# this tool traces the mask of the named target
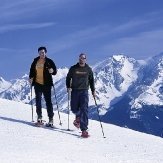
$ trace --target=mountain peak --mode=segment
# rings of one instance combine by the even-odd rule
[[[0,93],[8,89],[11,85],[11,83],[5,80],[1,77],[0,78]]]
[[[0,78],[0,82],[4,82],[5,81],[1,76]]]
[[[113,57],[116,61],[120,61],[125,58],[126,58],[128,57],[123,54],[115,54],[117,55],[113,55]]]

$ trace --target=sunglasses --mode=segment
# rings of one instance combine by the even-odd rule
[[[87,58],[85,57],[79,57],[79,58],[84,60],[85,59]]]

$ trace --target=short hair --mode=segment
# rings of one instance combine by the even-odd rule
[[[86,54],[84,53],[82,53],[78,56],[80,57],[84,55],[86,59]]]
[[[47,51],[46,47],[42,46],[38,48],[38,52],[42,50],[45,50],[45,53],[47,53]]]

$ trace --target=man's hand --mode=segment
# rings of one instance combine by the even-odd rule
[[[71,88],[67,88],[67,92],[70,93],[71,93],[72,89]]]
[[[29,82],[32,86],[33,80],[33,78],[29,78]]]
[[[51,74],[55,71],[51,68],[47,70],[49,71],[50,75]]]

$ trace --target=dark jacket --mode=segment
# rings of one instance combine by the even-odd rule
[[[44,68],[43,73],[44,81],[44,85],[54,86],[53,85],[52,75],[56,75],[57,71],[55,64],[52,60],[46,57],[45,60]],[[36,67],[37,61],[38,61],[40,57],[37,57],[37,59],[36,57],[31,65],[29,76],[29,78],[33,78],[33,82],[32,85],[36,84],[35,83],[36,75],[37,71],[36,73]],[[50,68],[52,68],[54,70],[53,74],[50,74],[48,70]]]
[[[69,71],[66,78],[66,84],[67,88],[77,89],[80,90],[84,90],[89,89],[89,85],[90,87],[92,92],[94,92],[95,91],[94,80],[93,72],[91,68],[90,68],[86,63],[84,67],[81,67],[78,62],[77,64],[72,66]]]

